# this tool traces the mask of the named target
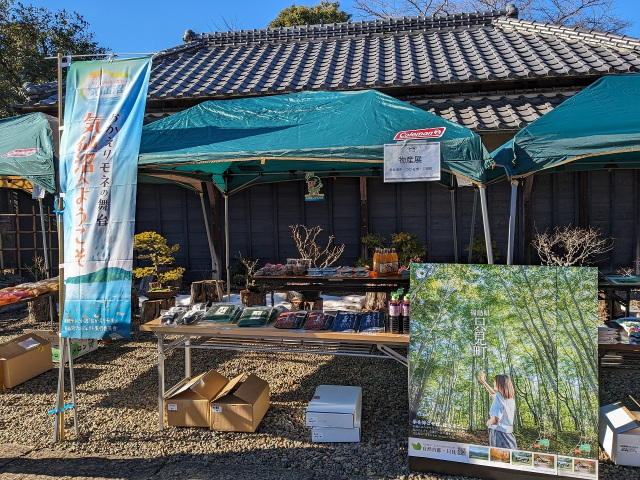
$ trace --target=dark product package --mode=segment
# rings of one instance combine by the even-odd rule
[[[243,310],[237,325],[240,327],[264,327],[272,321],[276,320],[281,313],[281,309],[269,307],[248,307]]]
[[[373,312],[364,312],[360,314],[359,325],[359,331],[372,333],[377,332],[385,332],[385,314],[382,312],[375,311]]]
[[[300,329],[306,319],[307,311],[298,311],[296,312],[289,312],[281,313],[274,327],[276,328],[289,329]]]
[[[320,311],[310,311],[308,315],[305,323],[303,328],[306,330],[325,330],[330,328],[335,317],[333,314]]]
[[[354,312],[339,311],[334,321],[332,331],[335,332],[340,332],[355,333],[358,328],[358,322],[359,314]]]

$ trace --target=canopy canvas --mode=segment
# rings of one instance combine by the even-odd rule
[[[383,170],[383,144],[392,142],[398,131],[444,127],[444,135],[434,140],[441,142],[443,181],[448,184],[452,173],[478,184],[485,184],[484,167],[492,163],[478,135],[464,127],[376,91],[369,90],[353,92],[309,92],[221,101],[209,101],[143,127],[139,164],[142,173],[162,175],[168,173],[191,175],[215,183],[226,196],[249,184],[303,179],[306,172],[313,172],[320,176],[379,176]]]
[[[284,95],[206,102],[162,120],[146,125],[143,129],[139,158],[140,173],[177,181],[184,178],[213,182],[225,197],[225,253],[227,273],[227,294],[230,294],[230,277],[228,223],[228,196],[243,188],[259,183],[304,179],[306,174],[312,172],[319,176],[381,176],[384,164],[384,145],[391,143],[399,132],[409,130],[438,129],[441,154],[442,184],[455,185],[451,176],[456,175],[480,186],[486,244],[491,245],[486,208],[485,170],[492,162],[478,135],[467,128],[374,90],[335,92],[310,91]],[[489,263],[493,263],[491,249],[487,248]]]
[[[588,87],[564,102],[517,133],[514,138],[491,153],[497,166],[503,166],[512,183],[507,263],[512,265],[515,236],[515,222],[517,195],[517,179],[541,172],[578,171],[620,168],[634,169],[640,166],[640,74],[627,74],[602,77]]]
[[[50,125],[45,115],[41,113],[31,113],[23,115],[0,120],[0,178],[3,182],[0,186],[7,187],[18,187],[30,191],[30,183],[36,184],[50,193],[55,193],[54,147]]]
[[[567,100],[517,133],[514,138],[492,153],[495,163],[504,167],[510,177],[522,177],[545,170],[568,171],[620,168],[640,168],[640,74],[626,74],[602,77],[591,85]]]

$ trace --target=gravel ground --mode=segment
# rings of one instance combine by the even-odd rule
[[[104,475],[105,478],[255,478],[257,473],[264,479],[291,478],[355,479],[359,478],[420,479],[443,479],[452,477],[410,473],[407,462],[407,369],[393,360],[334,356],[197,350],[192,353],[192,370],[194,374],[213,368],[229,377],[251,371],[269,382],[271,391],[271,406],[255,434],[215,432],[200,428],[168,428],[158,431],[156,338],[151,333],[140,332],[134,323],[131,339],[101,345],[99,349],[80,358],[75,365],[80,435],[73,435],[71,415],[67,415],[68,440],[51,445],[53,417],[46,414],[55,404],[57,369],[47,372],[0,395],[0,445],[0,479],[35,478],[61,478],[73,469],[73,478],[102,478],[99,474],[85,472],[89,461],[102,461],[125,470],[124,476]],[[356,444],[313,444],[304,421],[305,406],[319,384],[361,385],[363,389],[363,412],[362,441]],[[602,380],[602,403],[620,400],[633,409],[628,393],[640,399],[640,382],[637,375],[605,375]],[[23,328],[48,328],[48,324],[39,325],[27,324],[24,311],[0,314],[0,340],[5,341],[21,334]],[[602,454],[601,479],[639,479],[640,470],[613,466]],[[182,351],[173,351],[166,362],[167,384],[175,383],[183,374]],[[43,469],[49,470],[48,476],[39,476]]]

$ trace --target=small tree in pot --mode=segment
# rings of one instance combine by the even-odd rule
[[[185,269],[181,267],[170,268],[174,265],[175,260],[174,253],[179,250],[180,245],[176,244],[172,246],[167,245],[167,240],[156,232],[142,232],[134,236],[134,250],[137,254],[138,260],[147,260],[151,262],[153,266],[140,267],[133,270],[134,278],[153,277],[156,283],[149,290],[150,293],[157,292],[173,292],[178,289],[167,286],[167,283],[178,281],[181,279]]]

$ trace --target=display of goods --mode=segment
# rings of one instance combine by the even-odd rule
[[[265,266],[256,271],[254,275],[259,276],[281,276],[287,274],[284,266],[280,264],[275,265],[267,263]]]
[[[640,319],[633,317],[623,318],[615,320],[624,330],[627,334],[629,340],[640,340]]]
[[[261,327],[265,326],[277,318],[281,312],[281,309],[269,307],[245,307],[243,310],[237,325],[240,327]]]
[[[182,319],[182,323],[186,325],[195,323],[199,321],[205,314],[207,310],[206,303],[197,303],[192,306],[184,315]]]
[[[161,311],[160,316],[161,324],[167,326],[178,326],[181,322],[184,315],[188,310],[184,307],[171,307],[170,309]]]
[[[0,306],[8,305],[16,302],[20,300],[20,297],[17,296],[10,292],[0,292]]]
[[[323,276],[323,269],[321,268],[309,268],[307,271],[307,275],[313,277],[319,277]]]
[[[376,311],[374,312],[364,312],[360,314],[359,323],[359,331],[372,333],[379,332],[385,332],[385,313]]]
[[[333,323],[332,332],[356,332],[358,328],[358,321],[359,317],[358,313],[352,312],[339,311],[337,314]]]
[[[331,328],[332,325],[335,318],[335,314],[315,310],[309,312],[308,316],[303,328],[306,330],[325,330]]]
[[[236,304],[224,303],[220,303],[212,306],[204,315],[201,320],[201,322],[219,323],[224,324],[231,323],[235,323],[242,313],[242,307]]]
[[[304,323],[307,317],[307,311],[302,310],[295,312],[286,312],[280,314],[276,323],[274,326],[277,328],[290,329],[300,329]]]

